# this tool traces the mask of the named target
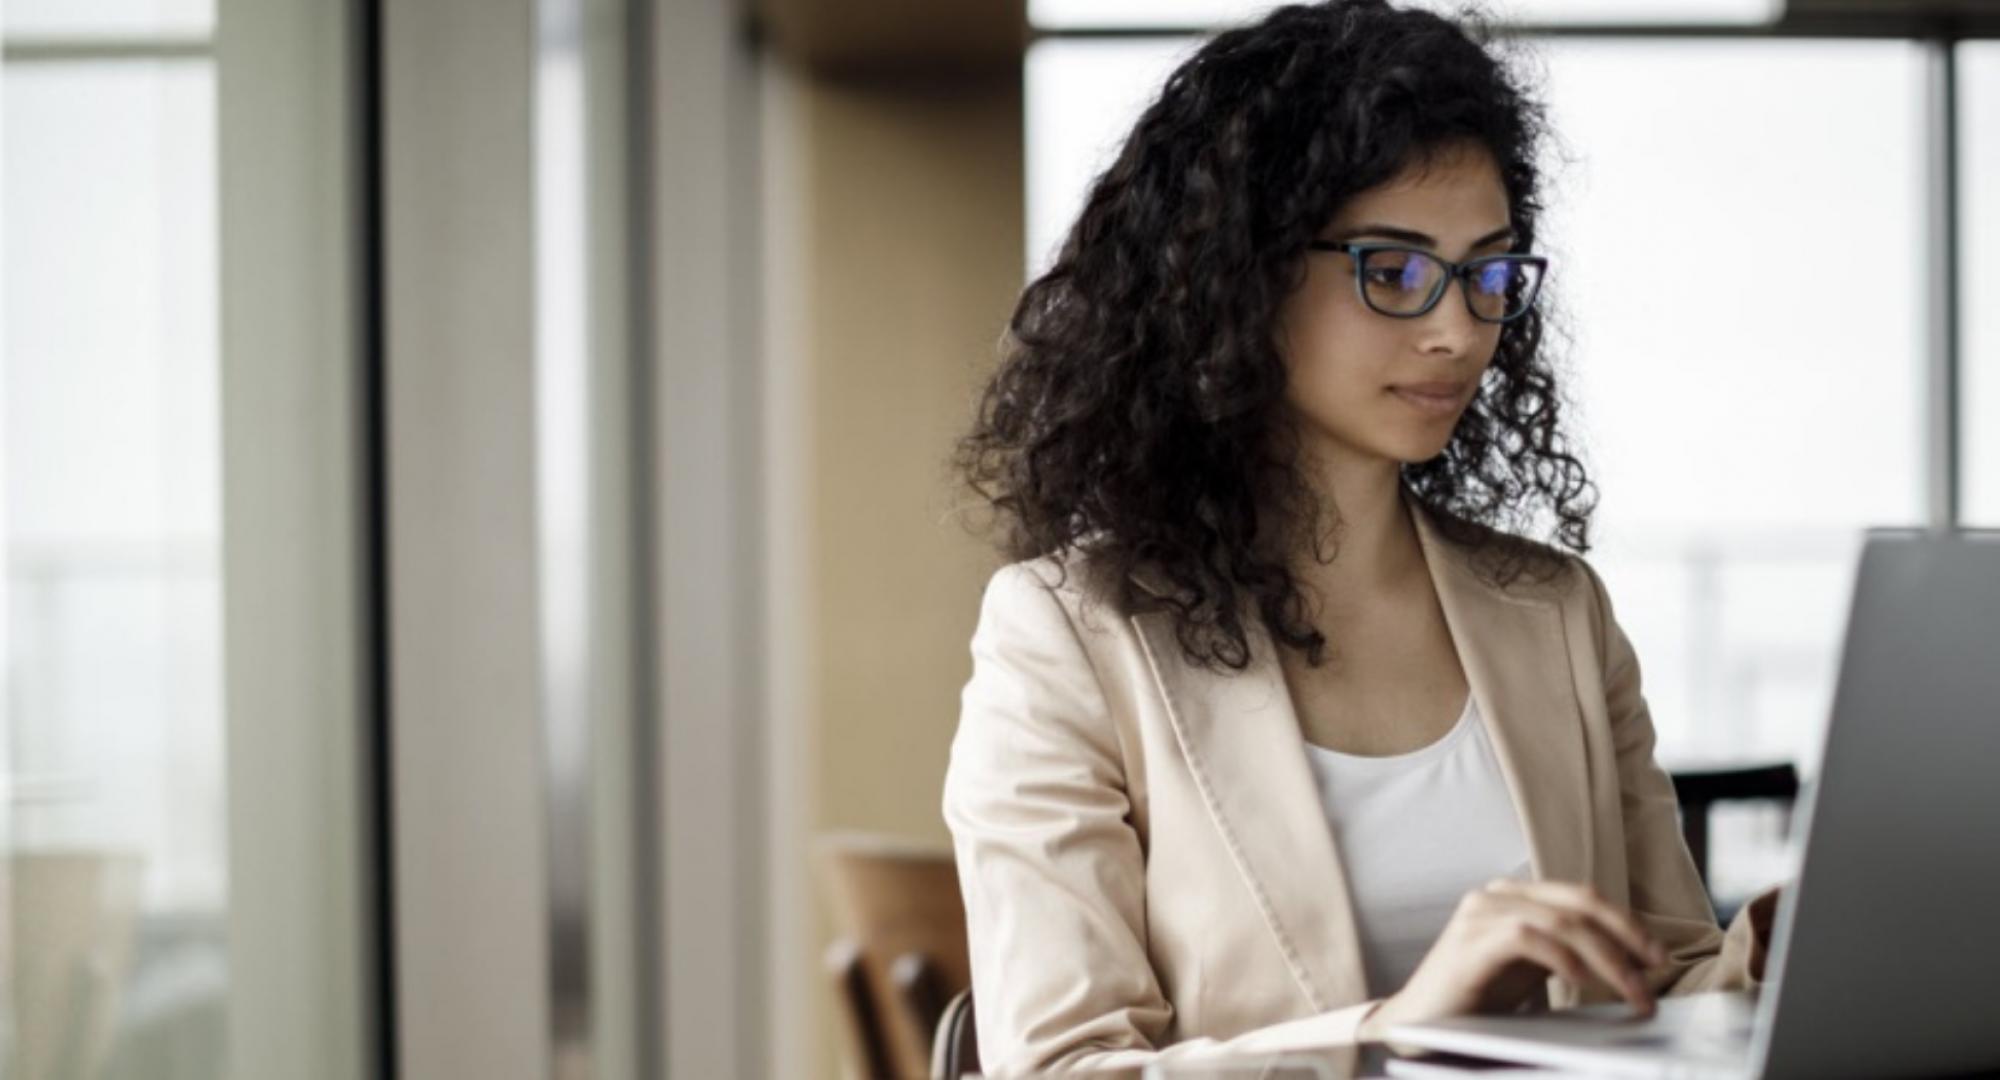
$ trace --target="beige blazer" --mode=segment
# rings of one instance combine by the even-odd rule
[[[1051,589],[1058,567],[1047,559],[1004,567],[986,588],[942,798],[965,900],[980,1054],[990,1076],[1053,1068],[1132,1067],[1153,1060],[1349,1045],[1369,1003],[1346,882],[1270,637],[1255,629],[1248,669],[1220,675],[1186,661],[1164,609],[1124,616],[1089,595],[1087,567],[1073,563],[1066,585]],[[1715,923],[1680,830],[1671,782],[1658,765],[1638,664],[1595,572],[1574,556],[1556,579],[1494,587],[1420,510],[1417,530],[1451,635],[1510,787],[1539,879],[1586,882],[1636,911],[1673,956],[1651,979],[1662,993],[1746,985],[1754,938],[1745,918],[1726,933]],[[1552,978],[1550,1000],[1558,1006],[1579,1002],[1577,989]]]

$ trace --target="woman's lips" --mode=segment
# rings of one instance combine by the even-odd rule
[[[1446,416],[1457,412],[1463,403],[1466,384],[1450,382],[1426,382],[1395,385],[1388,388],[1390,392],[1406,403],[1427,415],[1436,416]]]

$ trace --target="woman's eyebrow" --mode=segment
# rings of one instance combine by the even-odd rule
[[[1358,236],[1378,236],[1434,248],[1438,246],[1434,238],[1421,232],[1382,224],[1366,224],[1339,230],[1334,239],[1348,239]],[[1474,242],[1470,248],[1478,249],[1503,239],[1513,238],[1516,234],[1511,226],[1503,226]]]

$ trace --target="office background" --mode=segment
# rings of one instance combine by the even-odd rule
[[[1194,33],[1256,10],[1218,3],[649,3],[644,0],[8,0],[4,13],[0,450],[5,739],[0,739],[0,1055],[18,1077],[831,1075],[843,1057],[819,954],[833,931],[814,845],[843,830],[942,844],[937,795],[979,589],[995,558],[962,524],[945,462],[1019,288],[1046,260],[1091,176]],[[1861,526],[1946,522],[2000,527],[2000,308],[2000,121],[2000,39],[1978,4],[1791,3],[1659,5],[1522,2],[1522,31],[1561,135],[1546,243],[1571,385],[1604,498],[1596,557],[1636,645],[1670,761],[1792,760],[1810,777]],[[1783,872],[1782,816],[1750,809],[1717,825],[1716,886],[1746,891]]]

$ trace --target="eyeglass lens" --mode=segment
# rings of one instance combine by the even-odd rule
[[[1424,252],[1393,250],[1368,251],[1362,271],[1367,301],[1378,310],[1388,314],[1415,314],[1431,302],[1433,294],[1442,290],[1443,264]],[[1465,291],[1475,314],[1482,319],[1497,320],[1515,317],[1531,304],[1539,283],[1540,267],[1535,263],[1508,258],[1502,258],[1476,265],[1466,274]]]

